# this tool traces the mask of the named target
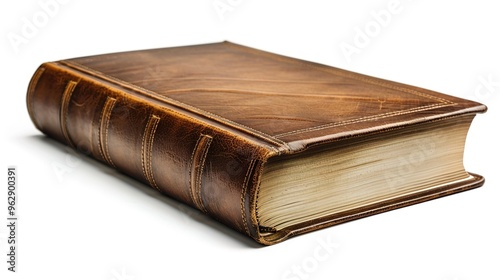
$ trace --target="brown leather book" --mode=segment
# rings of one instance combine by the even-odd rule
[[[484,182],[483,177],[465,171],[463,165],[463,149],[468,128],[476,114],[486,111],[486,105],[420,88],[258,50],[227,42],[210,44],[116,53],[43,63],[32,77],[27,94],[28,111],[35,126],[45,134],[93,157],[151,186],[164,194],[194,207],[262,244],[270,245],[299,234],[481,186]]]

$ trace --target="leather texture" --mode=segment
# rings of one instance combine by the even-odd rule
[[[44,133],[152,186],[160,192],[190,205],[254,239],[261,244],[273,244],[295,235],[482,185],[485,179],[476,174],[472,180],[457,185],[452,185],[418,197],[410,197],[340,217],[330,217],[272,234],[259,228],[255,210],[260,177],[266,162],[272,158],[305,152],[309,149],[338,141],[396,129],[411,129],[411,125],[486,111],[486,107],[481,104],[428,90],[368,76],[332,67],[278,55],[227,42],[209,44],[108,54],[43,63],[32,77],[27,94],[27,105],[30,116],[36,127]]]

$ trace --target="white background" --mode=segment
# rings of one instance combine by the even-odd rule
[[[180,278],[249,279],[435,279],[443,280],[500,279],[500,246],[499,139],[498,135],[500,80],[499,7],[492,1],[418,1],[402,0],[389,10],[391,0],[361,1],[264,1],[231,0],[177,1],[68,1],[44,10],[41,4],[50,0],[3,1],[0,5],[1,36],[0,45],[1,133],[0,196],[0,279],[176,279]],[[482,188],[348,223],[298,237],[274,246],[262,247],[246,237],[168,198],[161,197],[147,187],[89,158],[74,153],[56,142],[41,135],[30,122],[25,105],[25,96],[28,83],[35,70],[42,62],[111,52],[216,42],[224,40],[418,86],[482,102],[489,107],[489,111],[474,120],[466,145],[465,165],[467,170],[486,176],[486,183]],[[7,272],[7,227],[6,170],[8,165],[16,165],[19,172],[18,203],[18,273]],[[347,44],[357,48],[355,53],[346,56],[340,47]],[[392,15],[377,24],[374,14]],[[327,251],[322,244],[331,244]]]

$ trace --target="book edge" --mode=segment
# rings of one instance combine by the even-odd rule
[[[483,186],[485,181],[484,177],[474,173],[466,172],[472,177],[462,182],[451,182],[439,188],[405,196],[400,198],[390,200],[360,209],[321,218],[297,225],[290,229],[285,229],[268,236],[263,235],[259,233],[259,238],[258,242],[265,245],[272,245],[288,239],[292,237],[343,223],[401,208],[443,197]]]
[[[292,145],[294,146],[289,146],[289,142],[282,141],[280,140],[283,144],[277,143],[273,143],[279,150],[270,151],[270,153],[264,156],[264,160],[260,161],[263,163],[271,156],[278,156],[283,153],[298,153],[303,151],[305,149],[298,149],[298,146]],[[334,224],[340,223],[342,222],[335,222],[337,223],[322,225],[316,225],[314,229],[308,230],[306,229],[302,230],[292,231],[283,237],[283,240],[292,236],[321,228],[330,226]],[[482,112],[486,111],[486,106],[482,105],[483,104],[478,104],[477,106],[466,108],[463,113],[475,113]],[[250,235],[250,237],[254,238],[258,243],[266,244],[267,241],[262,241],[260,234],[259,232],[257,237]],[[382,128],[375,127],[371,129],[374,131],[368,131],[369,134],[373,133],[387,131]],[[250,182],[248,188],[248,192],[251,189],[257,188],[258,181]],[[328,142],[318,141],[318,139],[311,139],[316,145],[320,145]],[[92,73],[88,73],[96,79],[101,79],[103,78],[95,75],[95,69]],[[361,135],[365,135],[367,133],[358,132],[350,135],[351,136]],[[57,62],[48,62],[56,66],[60,66],[59,62],[60,63],[65,61],[61,61]],[[368,214],[363,217],[383,212],[393,209],[386,209],[376,213]],[[331,135],[333,140],[339,139],[340,135]],[[429,121],[428,119],[426,120],[418,120],[414,123],[419,123]],[[197,115],[201,116],[205,118],[208,116],[201,113],[197,112]],[[237,128],[241,131],[241,124],[235,123]],[[456,112],[451,112],[450,115],[455,116],[459,114]],[[70,67],[77,72],[81,72],[81,70]],[[270,137],[271,140],[278,140],[271,136],[265,135]],[[251,222],[258,228],[258,224],[253,221]],[[406,127],[407,126],[412,124],[408,122],[405,122]],[[118,83],[114,83],[116,86],[122,86]],[[402,206],[396,206],[394,209],[405,206],[407,205]],[[438,116],[437,119],[442,119],[442,116]],[[394,128],[401,128],[404,126],[398,126]],[[188,110],[182,107],[181,110]],[[269,140],[269,138],[265,137],[265,140]],[[249,200],[246,200],[245,204],[248,203]],[[422,201],[428,200],[433,198],[429,198]],[[414,204],[419,202],[415,202],[408,205]],[[280,241],[272,242],[273,244]],[[276,54],[269,53],[273,55],[278,55]],[[249,220],[250,217],[245,217]],[[309,63],[313,62],[303,61]],[[259,173],[258,170],[254,172]],[[28,90],[28,93],[32,91]],[[34,122],[34,123],[36,127],[36,122]],[[244,216],[242,220],[245,220]],[[347,71],[346,69],[342,71]],[[378,77],[374,79],[379,79]],[[356,217],[356,219],[361,217]],[[290,58],[293,59],[295,58]],[[330,67],[332,66],[327,66]],[[36,81],[35,84],[36,86]],[[138,92],[141,93],[143,92]],[[226,123],[221,123],[224,124]],[[483,181],[484,183],[484,178]],[[447,194],[442,194],[445,195]]]

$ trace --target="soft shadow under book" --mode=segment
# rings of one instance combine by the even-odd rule
[[[106,54],[44,63],[35,72],[28,87],[27,106],[33,123],[43,133],[151,186],[166,195],[189,205],[263,244],[271,245],[296,235],[481,186],[484,182],[483,177],[466,171],[462,163],[467,131],[475,115],[486,111],[485,105],[433,91],[271,53],[227,42]]]

